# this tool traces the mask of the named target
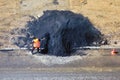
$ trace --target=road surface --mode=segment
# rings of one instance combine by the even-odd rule
[[[55,71],[51,72],[47,72],[35,71],[2,71],[4,72],[0,72],[0,80],[120,80],[120,72],[53,72]]]
[[[87,50],[86,51],[82,50],[83,51],[79,51],[76,53],[84,53],[86,54],[81,56],[79,55],[75,55],[68,57],[59,57],[47,55],[31,55],[31,53],[29,51],[25,50],[19,50],[13,51],[15,50],[7,51],[3,51],[5,50],[1,51],[0,52],[0,80],[120,80],[120,59],[119,61],[120,57],[119,55],[115,56],[111,56],[110,54],[110,50],[105,51],[101,50],[95,50],[91,51]]]

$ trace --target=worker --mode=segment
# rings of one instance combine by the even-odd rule
[[[33,52],[36,48],[38,53],[39,51],[40,53],[40,39],[39,39],[35,37],[34,38],[32,42],[33,44],[32,53],[33,55]]]

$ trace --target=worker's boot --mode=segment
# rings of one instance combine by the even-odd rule
[[[34,52],[34,47],[31,51],[32,55],[34,55],[33,50]]]
[[[40,53],[40,51],[38,47],[37,49],[37,53]]]

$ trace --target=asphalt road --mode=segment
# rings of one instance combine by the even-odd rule
[[[83,51],[85,50],[76,52],[79,53],[84,53],[86,54],[81,56],[79,55],[75,55],[68,57],[59,57],[47,55],[31,55],[29,51],[23,50],[18,50],[16,51],[0,51],[0,80],[120,80],[120,59],[119,61],[120,57],[119,55],[113,56],[110,55],[110,50],[105,51],[101,50],[97,50],[89,51],[91,50]]]
[[[60,57],[48,55],[31,55],[31,53],[29,51],[25,50],[19,50],[15,51],[0,51],[0,69],[3,68],[42,68],[59,67],[79,67],[77,68],[82,67],[119,67],[120,65],[120,60],[119,62],[120,56],[120,55],[112,56],[110,54],[110,50],[102,51],[104,50],[86,50],[78,51],[76,55],[64,57]],[[85,54],[81,56],[78,54],[82,54],[85,53]]]
[[[4,72],[0,72],[0,80],[120,80],[120,72],[47,72],[31,71],[6,71],[8,72],[4,71],[6,72],[2,71]]]

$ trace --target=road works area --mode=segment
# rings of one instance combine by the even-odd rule
[[[110,49],[106,49],[108,50],[78,50],[77,53],[81,52],[85,54],[81,55],[77,55],[77,54],[69,56],[64,57],[48,55],[38,54],[32,55],[30,51],[26,50],[8,50],[10,51],[5,50],[1,50],[0,53],[0,80],[39,80],[78,80],[118,80],[120,79],[119,75],[120,69],[120,63],[119,59],[120,59],[119,53],[117,55],[113,56],[110,55]],[[117,50],[119,51],[119,49]]]

